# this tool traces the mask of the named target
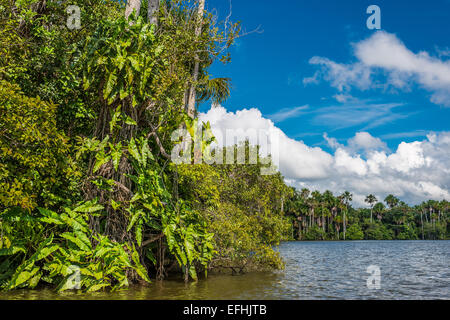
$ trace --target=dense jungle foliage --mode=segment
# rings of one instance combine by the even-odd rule
[[[352,239],[409,238],[440,239],[448,236],[448,202],[431,202],[413,209],[400,202],[387,209],[378,203],[369,210],[378,218],[369,221],[367,209],[354,210],[350,207],[351,195],[336,198],[329,193],[297,191],[285,185],[282,175],[261,175],[261,164],[236,165],[174,164],[169,153],[177,142],[170,139],[175,129],[186,128],[190,133],[199,122],[195,118],[195,105],[203,101],[222,102],[230,94],[230,78],[212,78],[207,69],[216,61],[227,63],[230,59],[227,50],[241,34],[239,24],[226,21],[219,23],[212,14],[204,11],[204,0],[129,1],[141,7],[129,14],[122,2],[110,0],[73,0],[70,4],[80,7],[81,27],[70,28],[73,11],[67,10],[69,2],[47,0],[0,0],[0,289],[29,288],[50,285],[60,291],[77,288],[87,291],[124,288],[131,283],[144,283],[174,275],[194,280],[212,270],[240,273],[251,270],[283,267],[283,262],[273,247],[281,241],[291,239]],[[153,23],[147,22],[154,3],[158,4]],[[212,139],[201,144],[206,149]]]
[[[81,28],[69,28],[71,11],[66,11],[68,4],[60,1],[26,0],[0,0],[0,115],[0,287],[7,289],[54,285],[59,291],[75,288],[90,291],[125,288],[130,282],[149,282],[151,278],[161,279],[178,272],[185,280],[196,279],[211,269],[226,270],[237,273],[252,269],[282,268],[282,260],[272,248],[291,233],[288,219],[282,213],[280,200],[290,193],[281,175],[261,176],[260,165],[239,165],[173,164],[169,154],[176,142],[171,141],[171,133],[178,128],[191,129],[198,124],[191,104],[207,100],[219,103],[228,97],[230,84],[229,78],[211,78],[207,68],[215,61],[229,62],[227,49],[240,34],[240,25],[228,22],[218,23],[211,14],[204,11],[204,1],[195,2],[174,0],[160,1],[156,23],[147,23],[147,2],[143,1],[140,9],[128,14],[124,4],[116,1],[80,0],[69,3],[80,8]]]

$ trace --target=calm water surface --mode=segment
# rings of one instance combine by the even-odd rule
[[[344,242],[287,242],[278,247],[286,262],[286,269],[282,271],[262,273],[251,273],[239,276],[221,275],[210,275],[207,280],[202,280],[197,283],[185,284],[181,281],[154,282],[148,287],[133,287],[123,292],[84,294],[70,293],[56,294],[50,290],[22,290],[6,293],[0,293],[0,299],[421,299],[450,299],[450,241],[358,241]],[[368,289],[366,282],[369,275],[366,270],[369,265],[379,266],[381,273],[381,289]]]

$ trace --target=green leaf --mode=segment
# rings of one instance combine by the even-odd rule
[[[148,274],[146,270],[142,265],[139,260],[139,256],[133,244],[132,258],[135,265],[134,268],[140,277],[147,282],[151,282],[148,276]]]
[[[142,221],[141,219],[137,225],[136,223],[136,230],[135,232],[136,236],[136,240],[139,247],[141,246],[142,242]]]
[[[61,238],[62,237],[70,241],[76,245],[82,250],[84,251],[88,251],[92,249],[84,242],[84,241],[77,237],[76,237],[70,233],[66,232],[66,233],[61,234]]]
[[[10,289],[15,288],[19,286],[27,281],[33,277],[40,269],[38,266],[35,266],[31,271],[27,270],[25,270],[21,272],[16,276],[18,277],[13,277],[13,278],[10,284]]]
[[[137,125],[136,121],[131,118],[128,116],[126,116],[125,123],[129,125],[135,125],[135,126]]]
[[[60,246],[58,245],[52,245],[54,246],[44,248],[38,252],[35,260],[38,261],[44,259],[57,250],[58,250]]]
[[[112,73],[110,73],[105,87],[103,91],[103,97],[106,101],[107,100],[113,89],[116,83],[117,79],[117,77],[113,71]]]
[[[143,141],[142,150],[142,165],[143,163],[144,167],[147,162],[147,158],[149,158],[152,160],[154,160],[154,158],[152,154],[148,145],[147,139]]]
[[[142,210],[137,210],[137,211],[132,213],[132,217],[130,222],[127,228],[127,232],[130,231],[133,226],[138,219],[138,218],[144,214]]]
[[[132,98],[132,106],[135,107],[136,107],[138,103],[135,95],[133,95]]]
[[[38,208],[39,211],[44,217],[39,218],[40,221],[52,224],[56,224],[60,225],[65,223],[62,221],[57,213],[47,209],[38,207],[40,208]]]
[[[78,239],[79,239],[90,249],[88,250],[92,250],[92,246],[90,241],[88,237],[84,232],[77,230],[75,230],[74,233]]]
[[[41,273],[43,272],[40,272],[38,273],[33,277],[29,280],[29,288],[32,289],[36,287],[40,280],[43,274]]]
[[[63,221],[68,225],[75,230],[79,230],[84,232],[88,232],[88,227],[86,222],[83,219],[83,217],[79,216],[78,213],[74,212],[67,208],[65,208],[66,212],[67,212],[71,215],[69,216],[66,214],[61,214],[60,216]]]
[[[131,156],[140,163],[141,162],[141,158],[134,138],[132,138],[128,146],[128,150]]]
[[[111,198],[110,203],[111,205],[114,210],[117,210],[120,206],[121,204],[120,203],[115,201],[112,199]]]
[[[131,86],[133,82],[134,77],[134,73],[132,69],[131,68],[127,66],[126,68],[127,78],[127,82],[128,86]]]
[[[91,213],[102,210],[105,208],[102,205],[94,203],[95,202],[89,201],[88,201],[79,206],[72,210],[75,212],[90,213]]]
[[[196,270],[194,266],[195,265],[191,265],[189,269],[189,273],[193,280],[197,281],[197,275]]]
[[[120,94],[119,92],[120,98],[121,100],[126,99],[124,98],[128,97],[129,94],[127,89],[126,88],[122,86],[120,89]]]
[[[13,255],[19,252],[27,253],[25,247],[16,245],[13,245],[8,248],[4,248],[0,249],[0,256],[4,256]]]
[[[141,70],[140,65],[138,61],[137,59],[136,61],[136,58],[132,56],[129,56],[126,58],[130,61],[132,66],[136,71],[140,72]]]
[[[99,170],[101,166],[109,161],[110,161],[111,158],[112,157],[103,155],[103,157],[98,157],[94,165],[93,172],[94,173],[95,173]]]
[[[120,142],[118,144],[112,148],[111,149],[110,153],[112,158],[114,169],[117,172],[121,157],[122,157],[122,146]]]

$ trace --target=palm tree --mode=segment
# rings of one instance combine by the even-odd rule
[[[334,196],[332,192],[328,190],[326,190],[323,194],[323,200],[325,207],[325,208],[324,212],[327,218],[327,228],[329,232],[330,224],[330,219],[332,215],[334,204],[334,200],[335,200]]]
[[[331,211],[331,217],[335,224],[335,227],[339,224],[336,219],[338,215],[338,210],[340,202],[339,199],[333,196],[332,201],[330,205]]]
[[[348,211],[349,205],[352,200],[353,195],[349,192],[348,191],[344,191],[344,192],[340,197],[342,203],[345,207],[345,210],[342,212],[344,213],[343,218],[343,223],[344,241],[346,237],[346,214]]]
[[[374,205],[373,209],[374,211],[377,215],[377,218],[380,222],[382,219],[382,215],[385,209],[385,207],[382,202],[378,202],[378,203]]]
[[[306,188],[303,188],[300,192],[300,197],[305,200],[309,197],[310,193],[310,190]]]
[[[337,240],[339,240],[340,224],[342,223],[342,219],[340,215],[337,215],[335,218],[335,226],[337,234]]]
[[[384,200],[389,207],[391,209],[397,206],[398,205],[400,200],[393,195],[391,194],[389,194]]]
[[[365,198],[365,202],[369,204],[370,206],[370,222],[372,223],[373,208],[375,203],[378,201],[374,194],[370,194]]]
[[[316,190],[317,191],[312,192],[311,197],[312,218],[313,224],[317,223],[316,218],[316,216],[318,213],[316,209],[320,208],[321,203],[321,199],[322,197],[320,192]],[[318,218],[320,217],[318,216],[317,216]]]
[[[422,239],[423,241],[424,239],[424,229],[423,214],[426,213],[426,204],[423,202],[419,207],[421,223]]]

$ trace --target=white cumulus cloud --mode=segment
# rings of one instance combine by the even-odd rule
[[[353,87],[363,90],[388,87],[410,91],[413,84],[417,84],[431,93],[431,102],[440,105],[450,107],[450,60],[443,60],[446,56],[440,54],[440,58],[434,57],[425,51],[415,53],[406,47],[404,43],[393,34],[382,31],[377,31],[369,38],[354,44],[354,54],[357,60],[356,62],[345,64],[335,62],[327,58],[314,56],[310,60],[310,64],[320,66],[321,76],[340,91],[349,91]],[[315,78],[317,84],[319,77],[316,73]],[[380,71],[383,81],[379,79]]]
[[[217,106],[199,115],[200,121],[209,121],[214,134],[224,137],[226,129],[240,129],[242,133],[237,140],[244,141],[247,137],[244,133],[250,129],[276,132],[279,137],[278,144],[279,168],[289,184],[300,188],[305,187],[322,191],[329,189],[335,193],[340,193],[347,190],[354,194],[354,201],[356,205],[364,205],[363,200],[366,194],[373,193],[381,200],[388,194],[392,193],[407,202],[414,204],[430,198],[440,200],[444,198],[450,199],[450,132],[445,132],[429,134],[425,139],[408,143],[404,142],[400,143],[395,151],[390,151],[382,140],[371,135],[367,132],[359,132],[342,144],[335,139],[324,134],[324,138],[333,146],[334,151],[330,153],[318,147],[310,147],[302,141],[295,140],[289,137],[269,119],[263,117],[261,112],[255,108],[230,112],[221,106]],[[233,144],[223,139],[218,139],[221,146]]]

